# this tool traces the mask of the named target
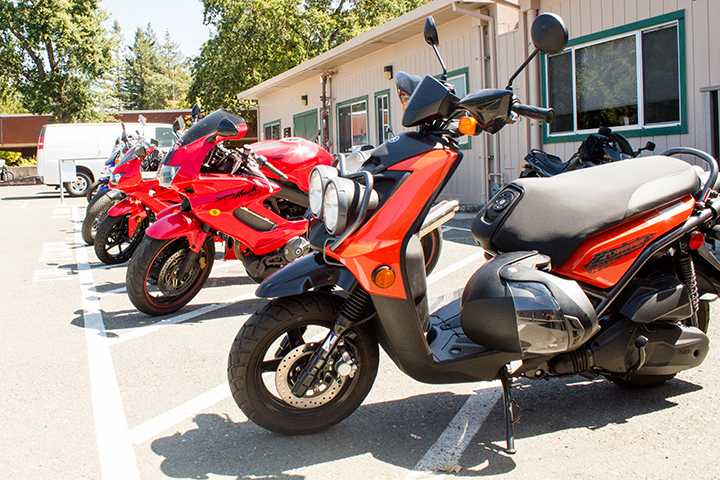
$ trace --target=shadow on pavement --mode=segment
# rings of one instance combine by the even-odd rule
[[[384,463],[411,470],[439,436],[468,396],[442,392],[411,397],[404,399],[361,406],[353,415],[340,424],[321,434],[297,437],[286,437],[268,432],[248,421],[235,423],[225,416],[214,414],[199,414],[194,419],[196,428],[155,440],[151,445],[152,451],[163,458],[161,471],[169,477],[204,479],[211,475],[227,475],[243,479],[258,478],[297,479],[305,476],[286,472],[368,454]],[[522,439],[578,428],[599,429],[607,425],[626,423],[627,419],[676,406],[669,398],[700,390],[700,386],[676,379],[661,387],[650,390],[624,390],[604,381],[578,386],[571,385],[578,377],[568,379],[521,385],[517,390],[516,396],[525,417],[516,427],[519,450],[523,448]],[[460,476],[481,476],[512,471],[516,465],[514,460],[504,452],[504,424],[501,406],[498,402],[462,457]]]
[[[190,307],[183,308],[174,314],[153,317],[139,312],[135,309],[131,309],[112,311],[101,310],[108,338],[117,336],[114,332],[141,327],[151,326],[166,319],[189,313],[212,304],[194,304]],[[187,324],[198,324],[213,320],[223,319],[241,315],[248,315],[256,312],[265,299],[250,299],[233,303],[213,311],[203,314],[180,323]],[[74,312],[77,316],[70,322],[74,327],[85,328],[82,309]]]

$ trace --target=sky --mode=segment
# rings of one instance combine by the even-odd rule
[[[180,45],[181,52],[188,58],[199,54],[201,46],[209,36],[210,30],[203,22],[203,8],[201,0],[101,0],[102,6],[110,15],[110,26],[115,18],[121,25],[126,45],[131,45],[137,28],[144,28],[150,22],[159,39],[163,37],[166,30],[170,32],[171,38]]]

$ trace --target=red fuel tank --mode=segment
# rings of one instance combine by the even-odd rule
[[[319,145],[304,139],[294,137],[277,140],[269,140],[257,142],[249,145],[257,154],[265,156],[271,163],[287,175],[290,181],[303,191],[308,192],[308,178],[311,171],[316,165],[331,165],[333,161],[333,156]]]

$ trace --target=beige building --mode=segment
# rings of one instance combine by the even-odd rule
[[[557,118],[550,126],[527,121],[506,128],[497,136],[483,135],[464,141],[465,160],[442,195],[469,204],[482,204],[499,185],[517,177],[529,148],[540,148],[568,159],[584,136],[604,123],[623,133],[637,146],[653,140],[660,151],[675,145],[693,146],[718,154],[718,92],[720,85],[720,43],[711,41],[711,32],[720,28],[720,0],[471,0],[467,1],[435,0],[407,14],[367,32],[319,56],[241,93],[240,97],[258,100],[258,129],[260,138],[299,136],[323,142],[333,151],[346,151],[386,140],[390,131],[400,132],[402,112],[392,78],[399,70],[422,75],[439,73],[438,61],[421,36],[425,16],[433,15],[438,25],[442,53],[450,71],[449,78],[460,95],[482,88],[502,86],[531,50],[528,27],[539,12],[548,11],[562,15],[570,32],[570,44],[563,53],[550,57],[540,56],[514,84],[516,94],[526,103],[554,106]]]

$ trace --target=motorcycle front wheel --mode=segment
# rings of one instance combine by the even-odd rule
[[[251,316],[237,334],[230,351],[227,371],[229,384],[234,400],[246,416],[256,424],[270,431],[288,435],[310,434],[324,430],[340,422],[356,410],[370,391],[377,373],[379,356],[377,341],[371,329],[364,326],[348,333],[338,344],[314,385],[301,397],[295,396],[291,390],[295,380],[333,325],[342,305],[342,299],[329,293],[311,292],[299,296],[276,299]]]
[[[81,230],[82,237],[87,245],[93,245],[98,226],[107,215],[107,213],[117,201],[107,195],[103,195],[95,200],[92,204],[88,206]]]
[[[185,265],[185,259],[190,249],[187,241],[184,237],[168,240],[159,240],[145,236],[129,263],[126,275],[127,292],[132,303],[139,311],[151,315],[162,315],[175,312],[192,300],[202,288],[210,273],[214,262],[215,251],[213,238],[209,238],[202,248],[199,255],[189,265]],[[186,272],[181,273],[186,266]]]
[[[128,216],[105,216],[100,222],[95,233],[94,248],[96,255],[100,261],[108,265],[113,265],[123,263],[128,261],[144,236],[145,225],[139,225],[131,238],[128,235]]]

